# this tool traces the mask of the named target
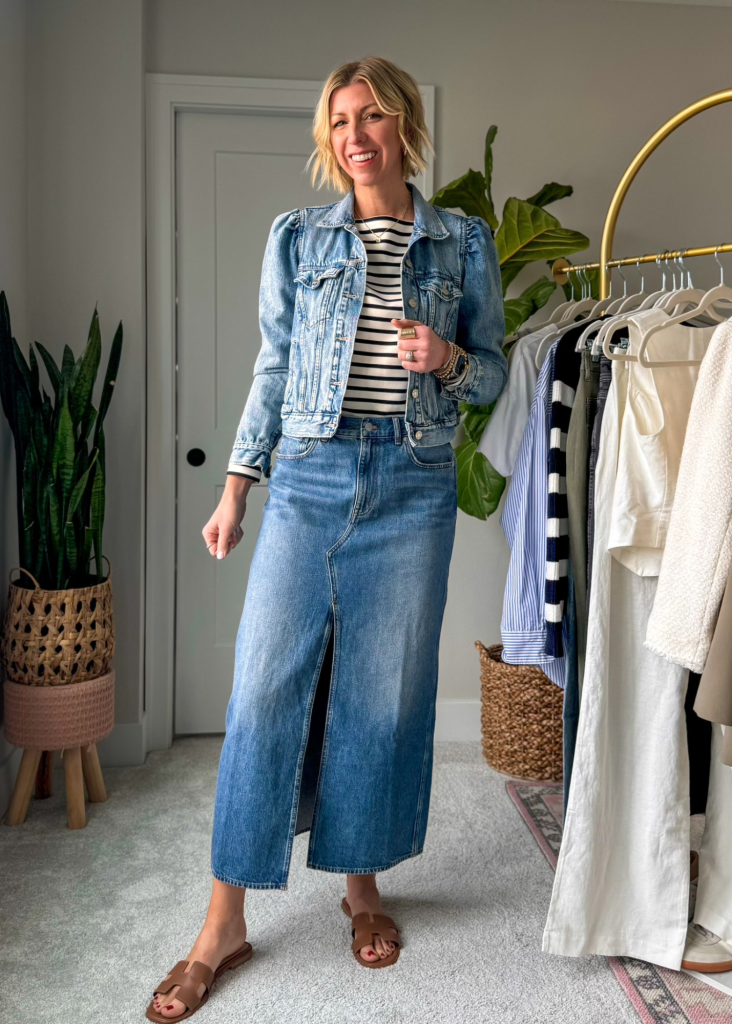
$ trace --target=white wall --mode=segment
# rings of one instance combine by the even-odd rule
[[[102,331],[102,359],[94,397],[99,397],[113,335],[121,319],[124,333],[123,350],[115,391],[105,423],[107,478],[104,549],[111,562],[116,640],[116,721],[138,723],[142,713],[143,490],[145,390],[144,281],[144,131],[143,0],[29,0],[29,141],[30,337],[42,341],[59,360],[66,341],[78,355],[84,347],[96,303]]]
[[[598,253],[602,221],[616,183],[637,150],[664,120],[694,99],[730,85],[728,44],[732,27],[732,10],[712,7],[561,0],[453,0],[448,6],[441,0],[373,0],[367,5],[334,5],[327,0],[242,6],[237,0],[149,0],[147,69],[156,72],[322,79],[339,63],[376,52],[406,67],[419,81],[436,85],[436,189],[473,167],[482,168],[484,134],[491,122],[500,126],[495,146],[494,198],[502,204],[508,195],[528,196],[547,180],[574,184],[575,196],[551,208],[566,225],[584,231],[593,240],[592,256]],[[629,254],[732,240],[732,212],[726,202],[732,149],[732,105],[708,112],[678,131],[644,169],[629,195],[617,232],[617,249]],[[499,625],[508,551],[496,516],[484,524],[460,513],[441,650],[440,699],[475,702],[479,696],[479,666],[474,640],[488,644],[500,640]],[[706,273],[695,260],[693,271],[702,280]],[[457,721],[464,720],[459,703],[453,709]],[[527,270],[521,288],[532,279]]]
[[[0,161],[0,291],[5,291],[11,316],[12,332],[21,345],[28,338],[27,129],[27,21],[25,0],[0,0],[0,141],[3,155]],[[0,411],[0,616],[4,610],[10,568],[18,565],[17,555],[18,549],[14,452],[12,435],[4,415]],[[20,759],[20,752],[9,746],[0,731],[0,814],[5,810]],[[0,667],[0,679],[5,676]]]

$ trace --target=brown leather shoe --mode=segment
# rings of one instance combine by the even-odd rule
[[[180,986],[174,997],[184,1003],[186,1008],[182,1014],[173,1017],[160,1015],[156,1010],[152,999],[146,1011],[146,1017],[157,1024],[173,1024],[191,1017],[208,999],[215,980],[226,971],[235,967],[251,958],[253,951],[250,942],[245,942],[239,949],[222,960],[215,972],[211,968],[199,961],[194,961],[187,971],[188,960],[178,961],[171,971],[155,989],[154,994],[163,996],[172,990],[176,985]],[[207,986],[202,996],[198,996],[198,987],[202,981]]]
[[[383,914],[372,914],[367,911],[361,912],[352,917],[347,899],[343,897],[341,904],[342,908],[347,915],[351,919],[352,927],[351,933],[353,938],[352,949],[355,958],[361,965],[371,968],[386,967],[396,962],[400,953],[399,930],[391,917]],[[396,948],[389,956],[370,962],[360,957],[359,950],[367,944],[373,944],[373,937],[379,935],[385,940],[394,943]]]

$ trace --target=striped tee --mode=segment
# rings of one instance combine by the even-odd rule
[[[355,416],[381,416],[404,415],[409,372],[399,362],[397,347],[397,330],[389,320],[404,317],[401,290],[401,261],[412,233],[413,222],[400,221],[393,217],[372,217],[355,220],[366,251],[367,263],[365,294],[357,325],[353,352],[341,410],[343,414]],[[381,236],[381,243],[371,232]]]
[[[366,251],[367,263],[365,294],[357,325],[353,351],[341,411],[345,415],[369,417],[404,415],[409,374],[398,359],[396,327],[389,320],[404,317],[401,290],[401,261],[412,233],[413,222],[386,217],[359,218],[355,222]],[[260,467],[230,464],[227,473],[245,476],[257,481],[261,478]],[[381,237],[380,243],[372,231]]]

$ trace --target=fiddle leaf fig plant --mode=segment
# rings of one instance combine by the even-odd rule
[[[39,381],[39,363],[31,343],[28,363],[12,334],[9,310],[4,290],[0,294],[0,400],[14,438],[16,470],[16,494],[20,565],[34,574],[41,587],[48,590],[90,585],[102,581],[102,542],[105,506],[105,445],[103,425],[116,382],[122,347],[123,329],[120,321],[112,343],[98,409],[93,405],[92,395],[101,358],[101,338],[98,313],[95,307],[85,348],[77,360],[68,344],[64,346],[61,368],[42,344],[35,342],[53,390],[53,402]],[[93,548],[96,565],[96,580],[88,570]],[[21,586],[29,581],[21,576]]]
[[[500,222],[496,214],[492,195],[493,147],[498,126],[492,125],[486,134],[484,152],[484,168],[482,172],[471,169],[435,193],[429,202],[451,209],[460,209],[468,216],[480,216],[489,224],[493,233],[500,264],[507,336],[513,335],[527,319],[545,305],[557,287],[555,282],[546,276],[541,277],[526,288],[517,298],[505,299],[507,289],[527,265],[542,260],[551,262],[561,256],[565,257],[589,247],[589,239],[582,233],[563,227],[557,218],[546,211],[545,207],[573,194],[572,186],[550,182],[525,201],[512,196],[505,201]],[[456,447],[458,471],[458,504],[467,514],[485,520],[496,510],[505,486],[505,479],[476,448],[495,405],[477,406],[462,402],[458,405],[467,440]],[[511,345],[509,341],[503,350],[507,355]]]

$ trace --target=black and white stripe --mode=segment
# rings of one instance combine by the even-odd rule
[[[545,654],[558,658],[563,656],[562,620],[566,612],[568,588],[569,533],[566,476],[566,453],[568,429],[578,382],[581,356],[574,351],[574,339],[566,336],[560,340],[556,350],[553,381],[551,387],[551,405],[548,462],[548,500],[546,538],[545,615],[546,635]]]
[[[357,416],[387,416],[404,414],[409,373],[401,364],[398,357],[396,328],[390,322],[391,318],[404,318],[401,290],[401,261],[412,233],[413,222],[399,220],[393,217],[372,217],[355,220],[367,257],[367,266],[365,294],[357,326],[352,357],[341,410],[343,414]],[[371,232],[381,236],[381,243]]]

